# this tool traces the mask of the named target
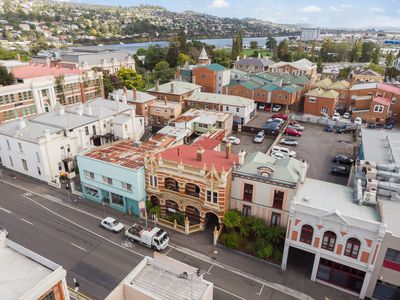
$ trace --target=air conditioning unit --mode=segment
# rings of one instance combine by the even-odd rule
[[[368,167],[366,169],[366,178],[369,179],[376,179],[377,175],[377,171],[376,168]]]
[[[376,205],[377,201],[376,197],[376,193],[374,192],[366,192],[368,191],[364,192],[363,198],[363,202],[366,204],[372,205]]]
[[[368,178],[367,181],[366,187],[366,191],[371,192],[375,192],[375,193],[377,192],[378,184],[378,180],[372,179],[373,178]]]

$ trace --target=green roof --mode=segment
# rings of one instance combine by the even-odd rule
[[[240,84],[246,88],[253,90],[260,88],[262,85],[255,82],[250,81],[246,81],[248,82],[244,82]]]
[[[202,66],[208,68],[210,70],[217,72],[226,70],[227,69],[223,66],[219,64],[213,63],[215,64],[206,65]]]
[[[272,91],[277,90],[282,88],[278,86],[273,84],[269,84],[264,86],[263,85],[262,89],[268,91]]]
[[[289,93],[293,93],[297,92],[303,88],[295,84],[292,84],[290,85],[285,86],[281,89]]]
[[[254,103],[254,100],[249,99],[238,96],[232,95],[219,94],[202,92],[195,92],[185,100],[197,102],[202,102],[215,104],[226,105],[231,106],[246,107]]]

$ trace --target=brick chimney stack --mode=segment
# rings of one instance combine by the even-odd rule
[[[201,147],[197,149],[197,160],[199,161],[203,161],[204,157],[204,152],[205,152],[204,148]]]
[[[133,89],[133,96],[134,100],[137,100],[138,96],[138,93],[136,89]]]
[[[196,84],[196,76],[192,76],[192,83],[195,84]]]
[[[226,153],[226,158],[229,159],[231,155],[232,151],[232,144],[229,140],[226,144],[226,151],[225,149]]]

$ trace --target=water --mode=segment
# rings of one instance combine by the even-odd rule
[[[133,43],[125,44],[119,44],[100,46],[96,46],[84,47],[87,48],[94,48],[98,49],[100,48],[105,49],[118,50],[122,50],[126,51],[131,54],[134,54],[140,47],[145,49],[152,45],[160,45],[161,47],[165,47],[169,45],[169,42],[165,41],[158,41],[154,42]],[[204,39],[198,40],[204,43],[211,45],[213,45],[217,48],[231,48],[232,44],[232,38],[225,38],[221,39]],[[249,47],[251,41],[257,41],[259,47],[264,47],[268,37],[251,37],[249,38],[243,38],[243,43],[245,47]],[[277,41],[278,44],[284,39],[289,37],[285,37],[279,36],[281,37],[274,37]],[[293,37],[298,38],[298,35]]]

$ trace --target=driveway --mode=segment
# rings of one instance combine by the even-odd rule
[[[265,153],[270,147],[274,141],[275,137],[271,136],[266,136],[266,137],[262,143],[253,143],[253,140],[256,134],[243,132],[239,132],[237,133],[233,133],[232,135],[239,138],[241,142],[240,143],[239,145],[232,145],[232,149],[234,153],[238,153],[242,150],[246,151],[246,153],[248,153],[260,151]],[[225,144],[222,144],[221,150],[225,151]]]

